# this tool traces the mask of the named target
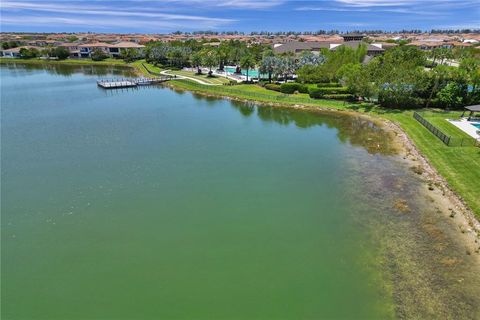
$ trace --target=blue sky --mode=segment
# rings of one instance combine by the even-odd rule
[[[137,33],[169,33],[177,30],[186,31],[204,30],[227,31],[237,30],[246,32],[255,31],[313,31],[321,29],[346,31],[351,30],[390,30],[413,29],[429,30],[433,28],[449,29],[466,28],[480,29],[480,0],[330,0],[290,1],[284,0],[116,0],[75,1],[43,0],[1,0],[1,31],[73,32],[77,31]]]

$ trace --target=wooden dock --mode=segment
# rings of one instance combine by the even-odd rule
[[[114,89],[127,88],[146,85],[150,85],[164,82],[172,79],[172,76],[161,76],[163,77],[151,78],[147,78],[125,79],[105,79],[97,80],[97,85],[104,89]]]

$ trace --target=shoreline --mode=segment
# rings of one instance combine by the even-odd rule
[[[398,149],[398,156],[402,157],[403,161],[412,168],[420,165],[423,169],[420,175],[425,189],[425,195],[434,197],[437,203],[447,201],[446,206],[443,211],[446,217],[450,217],[460,226],[458,232],[462,234],[470,235],[468,241],[474,252],[479,253],[480,245],[480,222],[475,216],[474,212],[463,199],[451,188],[446,180],[418,149],[414,142],[400,126],[392,121],[382,117],[351,110],[344,110],[333,108],[301,105],[299,104],[277,103],[266,102],[210,93],[199,90],[187,90],[168,82],[162,85],[175,90],[192,92],[207,97],[236,101],[241,102],[254,103],[261,106],[265,106],[324,113],[339,113],[347,115],[365,118],[379,126],[391,134],[392,138]]]
[[[446,180],[421,152],[414,142],[400,125],[385,117],[366,113],[354,110],[348,110],[324,106],[317,106],[288,103],[259,101],[254,99],[246,98],[241,98],[230,95],[226,92],[223,94],[208,92],[194,88],[186,89],[177,85],[173,82],[168,82],[162,85],[162,86],[181,91],[187,91],[207,97],[252,103],[263,106],[286,108],[294,110],[302,110],[312,112],[327,112],[340,113],[352,116],[363,117],[375,123],[391,134],[395,142],[401,148],[398,153],[405,152],[403,159],[411,166],[421,166],[423,172],[419,174],[424,181],[426,191],[430,191],[429,195],[434,191],[441,191],[441,197],[448,199],[447,207],[450,217],[464,227],[460,227],[462,233],[472,234],[474,242],[476,246],[475,252],[479,253],[480,245],[480,216],[478,219],[474,212],[460,195],[451,188]],[[122,60],[95,61],[85,60],[28,60],[8,59],[4,58],[0,60],[0,64],[14,63],[38,65],[48,65],[95,66],[107,66],[131,68],[136,74],[141,76],[152,77],[144,68],[141,63],[126,63]]]

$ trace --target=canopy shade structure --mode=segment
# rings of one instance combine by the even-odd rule
[[[473,116],[475,112],[480,112],[480,105],[474,105],[470,106],[466,106],[464,107],[465,109],[462,114],[461,117],[463,117],[466,112],[469,111],[469,113],[468,120],[470,121]]]

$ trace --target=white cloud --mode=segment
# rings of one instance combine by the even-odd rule
[[[227,25],[236,21],[235,19],[221,18],[198,15],[194,15],[167,13],[158,10],[158,8],[149,6],[131,6],[131,1],[128,1],[127,6],[108,6],[99,1],[90,4],[86,4],[81,2],[68,3],[56,2],[34,2],[4,1],[2,4],[2,24],[7,25],[22,25],[27,21],[31,24],[41,25],[56,24],[63,25],[117,27],[123,27],[128,26],[132,28],[138,28],[142,27],[150,29],[156,28],[173,29],[215,29],[219,27]]]
[[[28,17],[28,26],[49,26],[56,25],[80,27],[86,30],[100,29],[125,27],[127,25],[132,26],[132,29],[139,29],[153,31],[157,31],[158,29],[171,30],[176,30],[186,28],[187,26],[183,21],[176,21],[154,20],[150,21],[112,18],[105,18],[99,19],[96,17],[86,17],[76,18],[53,16],[45,17]],[[9,25],[16,26],[24,24],[25,20],[25,16],[12,16],[8,17],[2,17],[2,25]],[[211,29],[216,27],[217,25],[204,21],[205,22],[196,23],[196,26],[203,29]]]

